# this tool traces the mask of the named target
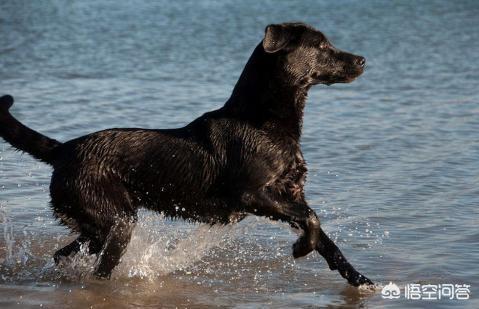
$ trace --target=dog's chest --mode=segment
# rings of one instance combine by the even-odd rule
[[[301,199],[304,195],[303,190],[307,171],[305,162],[299,146],[295,147],[290,147],[285,151],[281,151],[280,159],[276,158],[276,164],[272,165],[273,169],[271,177],[266,185],[266,189],[276,194],[284,195],[294,200]]]

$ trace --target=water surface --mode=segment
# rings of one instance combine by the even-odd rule
[[[306,108],[302,143],[309,170],[306,199],[320,215],[325,229],[357,268],[379,284],[378,292],[353,289],[317,255],[293,261],[290,248],[296,237],[285,225],[253,217],[234,227],[216,228],[166,221],[160,215],[144,212],[121,265],[115,270],[112,281],[95,281],[88,276],[94,261],[83,253],[69,265],[54,267],[52,253],[75,237],[53,220],[48,204],[50,168],[0,142],[0,232],[0,293],[0,308],[46,307],[50,308],[121,307],[299,307],[384,307],[479,308],[476,291],[479,286],[479,209],[479,52],[478,1],[334,1],[89,1],[4,1],[0,5],[0,93],[10,93],[17,99],[12,112],[27,125],[61,141],[110,127],[170,128],[182,126],[204,112],[219,107],[226,101],[243,67],[268,23],[296,20],[308,22],[326,33],[337,47],[365,56],[368,64],[365,74],[352,84],[313,87]],[[382,300],[379,289],[390,281],[402,287],[409,283],[470,283],[472,292],[470,301],[438,301]]]

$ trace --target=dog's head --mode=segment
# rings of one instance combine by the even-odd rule
[[[308,86],[316,84],[322,84],[347,83],[352,81],[364,72],[365,58],[345,52],[335,48],[329,41],[324,34],[308,25],[301,23],[285,23],[283,24],[273,24],[266,27],[265,32],[265,36],[262,44],[265,52],[275,56],[276,65],[279,69],[283,79],[295,85],[304,86]]]

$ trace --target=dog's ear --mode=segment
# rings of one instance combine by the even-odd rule
[[[263,47],[265,51],[269,53],[273,53],[278,51],[286,47],[289,42],[291,38],[291,31],[286,26],[277,24],[271,24],[266,27],[265,32],[265,36],[263,40]]]

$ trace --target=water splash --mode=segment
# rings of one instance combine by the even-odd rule
[[[228,232],[234,230],[230,227],[202,225],[185,226],[166,221],[157,215],[143,215],[134,231],[130,242],[120,264],[115,269],[112,275],[113,279],[128,278],[138,278],[152,280],[176,271],[184,271],[199,261],[213,248],[219,245],[233,235]],[[85,244],[78,253],[72,257],[62,260],[58,266],[53,263],[51,258],[46,260],[41,272],[43,278],[55,277],[57,279],[66,279],[76,281],[81,281],[90,278],[96,265],[96,256],[88,254],[88,248]]]
[[[194,225],[176,225],[154,215],[143,216],[133,233],[132,238],[125,254],[122,259],[122,263],[115,270],[114,277],[126,276],[131,277],[149,278],[150,279],[177,271],[184,271],[194,264],[202,259],[212,248],[219,246],[232,237],[234,237],[233,226],[214,225],[216,226],[192,224]]]
[[[257,231],[258,226],[263,226],[266,220],[270,226],[270,220],[255,218],[247,219],[240,224],[225,226],[220,225],[188,224],[167,220],[161,215],[147,211],[140,211],[138,223],[133,232],[132,238],[123,257],[121,262],[115,269],[112,275],[114,279],[125,278],[139,278],[151,280],[176,272],[181,272],[189,274],[200,269],[215,268],[209,262],[219,259],[224,252],[232,250],[236,252],[235,257],[232,262],[240,261],[242,256],[246,262],[251,260],[251,248],[248,244],[256,246],[254,256],[271,255],[270,248],[264,247],[252,237],[248,235],[249,240],[245,243],[240,240],[236,244],[237,236],[251,233]],[[71,241],[73,236],[65,236],[63,232],[56,237],[35,233],[26,229],[22,232],[15,231],[10,221],[6,210],[0,206],[0,221],[3,226],[3,237],[5,241],[4,252],[0,252],[0,267],[2,271],[3,281],[45,280],[50,281],[64,280],[73,281],[82,281],[90,277],[95,267],[96,256],[88,254],[87,245],[82,246],[80,252],[73,256],[63,259],[59,265],[55,265],[52,258],[54,252]],[[279,248],[274,256],[280,253]]]
[[[207,285],[216,282],[230,283],[235,286],[248,289],[252,283],[258,289],[270,289],[273,285],[278,292],[284,288],[280,285],[274,286],[271,280],[278,275],[290,278],[302,278],[307,276],[313,281],[318,275],[310,269],[322,268],[320,259],[313,254],[303,259],[297,264],[291,256],[291,245],[296,238],[287,224],[253,216],[249,217],[238,224],[228,226],[195,224],[166,220],[162,215],[142,210],[130,242],[120,264],[114,270],[111,278],[121,280],[133,278],[160,282],[171,275],[178,279],[185,278],[188,282],[192,280]],[[89,282],[92,276],[96,261],[96,256],[88,254],[87,246],[82,246],[79,253],[62,261],[59,265],[55,265],[52,258],[54,252],[71,241],[73,236],[66,236],[62,230],[57,238],[52,237],[50,226],[46,235],[31,232],[22,234],[15,231],[9,223],[6,212],[0,212],[0,217],[3,221],[4,237],[8,245],[4,260],[0,260],[1,273],[6,277],[0,280],[15,282],[21,281],[64,282]]]
[[[1,262],[7,265],[11,265],[14,260],[14,247],[15,243],[13,231],[13,226],[10,224],[7,211],[5,207],[0,203],[0,221],[3,225],[3,236],[5,243],[5,257],[2,259],[0,259],[0,263]]]

